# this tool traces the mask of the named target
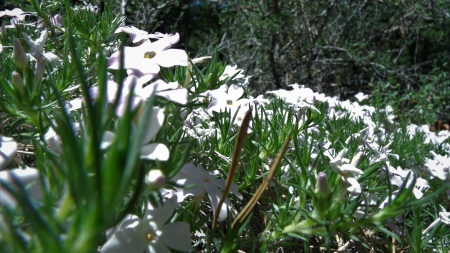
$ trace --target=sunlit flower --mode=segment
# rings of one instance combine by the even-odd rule
[[[354,195],[361,193],[361,186],[356,178],[358,178],[365,173],[361,170],[357,168],[357,167],[363,154],[361,152],[355,155],[351,162],[345,157],[348,151],[347,149],[344,149],[338,153],[334,158],[328,153],[324,154],[330,158],[330,168],[335,172],[340,175],[342,180],[345,184],[344,183],[344,187],[346,187],[347,191]]]
[[[191,196],[202,196],[206,192],[211,202],[212,209],[214,214],[217,212],[217,207],[220,199],[223,193],[218,188],[225,188],[225,180],[216,178],[218,175],[212,174],[204,169],[201,164],[195,166],[192,162],[184,165],[177,175],[172,179],[179,185],[185,186],[189,186],[195,185],[195,187],[190,187],[182,189],[177,189],[178,193],[178,197],[181,197],[180,201],[182,201],[184,197]],[[221,208],[219,215],[219,221],[226,219],[227,215],[227,208],[231,208],[231,203],[227,198]],[[242,199],[242,195],[238,191],[238,187],[234,182],[231,187],[230,191],[234,194],[240,199]]]
[[[7,167],[14,157],[16,153],[17,149],[17,144],[14,140],[13,138],[0,135],[0,170],[2,170]]]
[[[17,18],[19,22],[24,22],[26,16],[31,14],[29,13],[27,13],[22,10],[18,8],[15,8],[12,10],[5,9],[4,11],[0,11],[0,17],[4,17],[5,16],[15,18]]]
[[[399,166],[396,168],[390,165],[389,161],[386,162],[386,167],[389,174],[391,184],[400,187],[404,184],[404,183],[406,179],[407,183],[406,186],[409,187],[412,182],[414,176],[412,171],[410,170],[404,170]],[[416,183],[412,189],[412,192],[414,196],[418,199],[422,198],[424,190],[430,187],[431,186],[427,183],[429,182],[424,179],[419,177],[420,178],[416,178]]]
[[[146,40],[140,45],[136,47],[124,47],[123,51],[124,55],[124,69],[134,69],[139,70],[142,74],[155,76],[160,72],[160,67],[171,67],[176,65],[183,66],[188,66],[188,56],[184,50],[176,49],[170,49],[171,46],[179,41],[179,35],[177,34],[162,38],[152,43],[150,40]],[[121,50],[111,55],[108,63],[109,69],[120,69],[120,56]]]
[[[442,180],[446,180],[448,177],[450,166],[450,157],[446,157],[436,154],[433,150],[429,152],[433,155],[434,159],[425,158],[425,166],[432,176],[433,177],[437,177],[441,179]]]
[[[5,184],[17,191],[21,188],[25,190],[25,194],[29,197],[28,198],[34,201],[41,201],[43,194],[43,189],[39,178],[40,176],[38,169],[28,168],[26,169],[21,169],[5,170],[0,172],[0,206],[4,205],[8,207],[15,207],[17,203],[15,199],[1,184]]]
[[[209,104],[208,108],[209,112],[214,111],[218,112],[228,110],[230,111],[232,118],[239,108],[241,113],[245,113],[248,109],[249,104],[249,100],[244,98],[245,99],[240,99],[244,93],[243,88],[233,84],[228,89],[226,85],[223,85],[218,89],[210,91],[209,94],[213,100]]]
[[[192,251],[190,232],[190,225],[184,222],[167,222],[173,214],[177,203],[173,198],[164,202],[161,207],[154,208],[149,204],[143,218],[140,218],[134,215],[128,215],[118,226],[118,230],[102,247],[100,253],[121,253],[125,252],[140,253],[144,252],[151,253],[171,253],[169,248],[180,251]]]
[[[245,76],[242,74],[243,70],[241,69],[237,69],[237,65],[233,66],[227,65],[223,73],[219,78],[219,80],[225,80],[223,79],[234,77],[232,76],[237,75],[233,78],[235,79],[242,78]]]
[[[368,95],[363,94],[365,93],[359,92],[353,96],[360,102],[366,99],[368,99]]]
[[[116,29],[115,33],[117,33],[124,32],[129,34],[133,43],[137,43],[141,41],[149,38],[148,33],[149,32],[144,31],[133,26],[124,26]]]
[[[445,225],[450,225],[450,212],[442,211],[444,212],[439,212],[438,218],[434,221],[424,230],[423,229],[422,235],[425,235],[434,228],[442,223],[447,224]],[[442,206],[440,207],[444,210],[445,210]]]
[[[436,134],[435,132],[431,132],[429,129],[428,125],[423,125],[417,129],[419,131],[423,133],[424,135],[424,143],[430,143],[435,145],[439,145],[444,142],[444,141],[450,137],[450,132],[445,130],[441,131]]]
[[[140,159],[165,161],[168,160],[170,154],[167,146],[161,143],[150,143],[155,137],[162,125],[164,121],[164,113],[162,109],[158,107],[153,107],[149,112],[150,116],[147,123],[147,129],[143,138],[141,141]],[[103,136],[102,143],[102,147],[107,148],[113,141],[116,136],[114,133],[108,132]],[[142,114],[139,120],[143,118]]]
[[[59,57],[54,54],[50,52],[43,52],[43,48],[46,42],[48,35],[48,34],[47,30],[43,30],[40,37],[34,41],[26,34],[22,33],[24,37],[26,42],[30,47],[30,55],[37,61],[38,65],[47,62],[53,65],[58,67],[62,66],[62,62],[59,58]],[[40,66],[35,67],[38,69],[39,67]]]
[[[56,153],[60,153],[62,152],[62,148],[61,146],[62,144],[60,136],[58,135],[52,127],[51,126],[45,134],[44,133],[44,138],[46,141],[50,149],[51,150]],[[79,131],[80,129],[80,124],[78,123],[72,123],[71,126],[74,132],[75,131]]]
[[[157,96],[163,97],[170,101],[182,104],[186,104],[188,100],[188,91],[184,88],[178,88],[178,82],[173,82],[167,83],[161,79],[145,86],[136,76],[127,76],[123,81],[123,86],[115,112],[118,117],[123,116],[127,107],[128,100],[130,100],[131,110],[136,109],[138,105],[149,98],[153,93]],[[106,85],[107,91],[106,98],[109,104],[114,104],[117,99],[118,89],[118,84],[113,81],[108,81]],[[90,89],[91,98],[98,98],[99,87],[97,86]]]

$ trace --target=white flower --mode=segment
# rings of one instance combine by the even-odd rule
[[[204,169],[199,163],[198,167],[191,163],[189,163],[184,165],[177,175],[173,178],[178,185],[188,186],[189,185],[197,185],[192,188],[178,189],[179,196],[183,198],[190,195],[193,196],[200,196],[206,192],[210,199],[213,212],[215,215],[217,206],[222,195],[222,192],[218,188],[225,188],[225,179],[217,179],[216,175],[212,174]],[[226,199],[221,208],[219,216],[219,221],[223,221],[227,216],[227,208],[231,205],[230,201]],[[238,187],[234,182],[231,187],[230,191],[234,194],[240,199],[242,199],[242,195],[238,191]]]
[[[7,167],[14,157],[16,153],[17,147],[17,143],[11,137],[7,137],[0,135],[0,170],[1,170]]]
[[[153,43],[149,40],[146,40],[138,46],[134,47],[124,47],[123,50],[124,57],[123,58],[123,69],[131,69],[138,70],[143,75],[149,75],[150,80],[159,73],[161,66],[166,68],[176,66],[188,66],[188,56],[184,50],[170,48],[171,46],[179,41],[179,34],[178,34],[166,36]],[[112,54],[108,62],[108,67],[111,69],[120,69],[121,51],[118,51]]]
[[[58,154],[62,152],[62,149],[61,144],[62,144],[60,136],[57,134],[53,128],[54,127],[50,127],[46,133],[45,132],[44,138],[46,141],[50,149],[51,150]],[[71,124],[73,131],[75,131],[76,132],[80,130],[80,124],[78,123],[73,123]]]
[[[123,116],[127,107],[128,100],[131,100],[131,110],[134,110],[139,104],[148,99],[153,93],[157,96],[163,97],[170,101],[185,105],[188,100],[188,93],[187,89],[183,88],[178,89],[178,82],[173,82],[167,83],[162,80],[158,80],[144,87],[144,85],[148,80],[144,80],[134,75],[128,75],[123,81],[123,86],[121,96],[117,98],[118,89],[119,85],[113,81],[108,81],[106,85],[107,91],[106,97],[109,104],[114,104],[117,99],[119,100],[116,110],[116,115],[120,117]],[[99,87],[97,86],[90,89],[90,93],[92,98],[98,97]],[[77,107],[73,109],[78,109],[82,107]]]
[[[360,102],[366,99],[368,99],[368,95],[363,94],[365,93],[359,92],[353,96]]]
[[[233,79],[243,78],[244,76],[242,73],[242,69],[237,69],[237,65],[233,66],[227,65],[223,73],[219,78],[219,80],[223,80],[227,78],[230,78],[236,74],[237,74]]]
[[[227,110],[231,110],[230,111],[232,118],[240,107],[239,113],[245,113],[248,109],[249,103],[249,99],[240,99],[244,93],[244,89],[234,84],[229,87],[226,92],[227,86],[223,84],[220,88],[209,92],[210,97],[211,96],[212,100],[207,108],[210,112],[214,111],[218,112]]]
[[[425,235],[431,230],[435,227],[439,225],[441,222],[447,225],[450,225],[450,212],[443,211],[445,212],[439,212],[439,217],[428,226],[422,233],[422,235]],[[445,210],[442,206],[440,207],[444,210]]]
[[[413,172],[410,170],[404,170],[400,167],[395,168],[390,165],[389,161],[387,161],[386,164],[387,170],[389,173],[391,184],[400,187],[402,186],[405,180],[407,180],[406,188],[407,187],[409,187],[412,182],[413,178]],[[425,189],[430,187],[428,183],[429,182],[424,179],[420,177],[416,179],[416,183],[414,187],[412,188],[412,192],[417,199],[419,199],[423,196],[423,192]],[[407,178],[408,174],[409,172],[409,177]]]
[[[37,70],[40,66],[39,65],[44,63],[44,61],[49,63],[55,66],[60,67],[62,66],[62,61],[54,54],[50,52],[44,53],[43,52],[43,48],[47,39],[48,35],[48,34],[47,30],[42,31],[42,32],[40,37],[34,41],[26,34],[22,33],[24,37],[26,42],[30,47],[30,53],[37,62],[38,65]]]
[[[445,130],[441,131],[440,132],[436,134],[436,133],[430,131],[428,125],[422,125],[422,126],[418,128],[418,130],[424,133],[424,143],[428,144],[429,143],[436,145],[440,145],[443,142],[450,137],[450,132]]]
[[[35,201],[39,201],[42,199],[43,191],[39,178],[39,172],[37,169],[30,168],[26,169],[21,169],[5,170],[0,172],[0,182],[1,180],[0,189],[0,206],[4,205],[8,207],[15,207],[17,203],[13,196],[1,185],[6,184],[12,188],[12,189],[17,190],[21,187],[25,190],[26,195],[31,199]]]
[[[118,231],[103,245],[100,251],[102,253],[122,253],[126,252],[135,253],[140,253],[144,252],[153,253],[171,253],[169,248],[181,251],[192,251],[189,224],[182,222],[178,222],[166,223],[172,215],[176,206],[176,200],[171,199],[164,202],[162,206],[158,208],[154,208],[149,205],[142,219],[134,215],[128,215],[121,223],[118,227]]]
[[[164,121],[164,113],[162,109],[158,107],[154,107],[149,111],[150,117],[148,116],[147,129],[143,138],[141,142],[141,152],[140,159],[152,160],[167,161],[170,154],[168,148],[164,144],[158,143],[150,143],[154,138],[161,127]],[[113,141],[116,135],[110,132],[105,132],[102,141],[102,148],[107,148]],[[143,115],[142,116],[138,119],[142,119]]]
[[[361,152],[355,155],[351,162],[346,158],[344,158],[349,150],[344,149],[338,153],[338,155],[333,159],[330,154],[326,153],[325,155],[330,158],[330,168],[335,172],[340,175],[342,180],[347,186],[347,190],[352,194],[356,195],[361,193],[361,186],[357,180],[358,177],[365,173],[356,167],[358,164],[362,156]]]
[[[434,157],[434,159],[425,158],[425,165],[426,167],[433,177],[437,177],[441,179],[442,180],[446,180],[448,177],[448,175],[450,167],[450,157],[445,157],[437,154],[433,151],[429,151]]]
[[[141,30],[133,26],[124,26],[116,29],[115,33],[125,32],[126,33],[130,34],[130,36],[132,40],[133,43],[137,43],[149,38],[148,32]]]

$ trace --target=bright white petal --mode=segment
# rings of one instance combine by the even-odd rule
[[[359,183],[355,178],[351,177],[352,178],[347,178],[346,180],[351,186],[347,189],[350,193],[355,194],[360,194],[361,192],[361,187]]]
[[[124,115],[127,108],[128,100],[131,99],[130,108],[132,110],[136,109],[138,105],[142,102],[142,99],[139,97],[132,95],[130,99],[128,94],[120,97],[118,105],[116,108],[115,112],[118,117],[122,117]]]
[[[101,145],[101,149],[107,149],[112,143],[114,141],[115,135],[114,133],[109,131],[105,131],[102,140]]]
[[[181,66],[187,66],[188,64],[188,57],[185,51],[184,50],[176,49],[167,49],[156,54],[154,58],[155,61],[159,66],[169,68],[167,67],[172,67],[176,65]]]
[[[241,200],[243,199],[243,197],[241,193],[239,193],[238,186],[236,183],[232,183],[230,190],[230,192],[231,192]]]
[[[154,160],[158,159],[160,161],[167,161],[169,157],[170,153],[168,148],[163,144],[155,143],[151,143],[153,144],[146,145],[142,147],[141,148],[141,154],[140,158],[148,160]]]
[[[218,190],[218,189],[215,185],[211,184],[206,184],[206,190],[208,194],[209,198],[211,202],[212,209],[214,214],[217,212],[217,207],[219,202],[222,195],[222,192]],[[220,211],[218,220],[221,221],[225,220],[227,217],[227,206],[225,202],[222,206]]]
[[[108,60],[108,68],[111,69],[118,69],[120,68],[119,63],[120,65],[120,51],[117,51],[112,54]]]
[[[173,249],[181,251],[192,251],[191,242],[190,231],[190,227],[188,223],[182,222],[173,222],[175,223],[170,223],[164,226],[161,230],[162,234],[160,235],[159,240],[164,244]],[[173,239],[176,238],[176,240]]]
[[[209,92],[209,94],[213,100],[222,100],[227,98],[228,96],[228,95],[224,89],[220,88],[219,89],[213,90]]]
[[[163,97],[170,101],[175,102],[179,104],[185,105],[188,101],[188,93],[187,89],[182,88],[182,89],[171,90],[165,91],[161,91],[157,92],[157,95],[161,97]]]
[[[228,91],[228,95],[230,98],[231,99],[235,101],[242,97],[242,96],[244,92],[243,88],[233,84],[229,87]]]
[[[146,220],[149,221],[155,222],[158,228],[163,226],[166,222],[172,215],[176,207],[177,203],[177,198],[178,197],[174,196],[172,198],[163,202],[162,206],[154,207],[150,204],[148,206],[146,214]]]
[[[156,41],[151,44],[151,48],[149,47],[148,49],[156,52],[160,52],[171,47],[172,45],[176,44],[179,40],[179,34],[177,33],[173,35],[167,35]]]
[[[39,171],[36,169],[29,168],[27,169],[17,169],[1,171],[0,174],[0,179],[2,182],[7,184],[14,189],[18,190],[20,185],[17,185],[17,182],[26,189],[26,195],[32,199],[40,201],[42,199],[43,191],[39,179]],[[16,205],[16,201],[13,196],[11,196],[7,190],[0,186],[0,206],[3,205],[10,207],[14,207]]]
[[[9,137],[5,137],[0,135],[0,169],[4,169],[11,162],[14,157],[16,153],[17,148],[17,144],[14,140],[14,139]]]
[[[101,248],[100,253],[115,253],[134,252],[141,253],[146,249],[148,244],[143,234],[133,228],[126,228],[115,233]]]
[[[358,176],[363,174],[365,173],[361,170],[350,164],[344,164],[339,167],[341,171],[343,176],[350,176],[348,175]]]
[[[206,184],[205,179],[203,176],[195,175],[190,175],[186,174],[186,178],[177,180],[176,183],[185,186],[190,186],[195,185],[194,187],[190,187],[183,190],[184,195],[189,195],[198,196],[204,193],[205,191],[205,186]]]
[[[150,117],[148,117],[147,126],[147,130],[144,137],[142,141],[142,144],[146,144],[152,140],[153,140],[157,133],[161,127],[164,121],[164,113],[162,109],[158,107],[154,107],[148,112],[150,113]]]

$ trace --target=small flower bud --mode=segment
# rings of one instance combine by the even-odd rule
[[[330,193],[330,189],[328,181],[327,176],[324,172],[319,172],[316,184],[315,193],[320,197],[325,199],[328,198],[328,197]]]
[[[317,179],[315,190],[315,195],[313,199],[313,205],[315,212],[316,217],[322,217],[325,215],[332,205],[331,197],[332,198],[330,187],[328,182],[327,175],[323,172],[319,172]]]
[[[12,73],[12,80],[15,86],[16,87],[20,94],[24,94],[25,90],[25,87],[24,82],[22,78],[18,72],[14,71]]]
[[[358,152],[353,158],[351,162],[351,166],[352,164],[354,167],[358,167],[360,163],[363,156],[363,152]]]
[[[165,182],[165,178],[164,174],[161,170],[157,169],[153,170],[151,170],[147,175],[145,179],[145,183],[149,186],[150,189],[158,189],[164,186]]]
[[[28,60],[25,52],[21,44],[19,39],[15,38],[14,40],[13,47],[13,57],[15,62],[18,67],[23,69],[28,64]]]

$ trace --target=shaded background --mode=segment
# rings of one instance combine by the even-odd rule
[[[117,13],[125,13],[128,24],[150,32],[180,33],[182,39],[175,47],[187,49],[191,57],[213,54],[217,47],[221,60],[245,70],[245,75],[251,75],[251,85],[256,95],[271,89],[288,88],[288,84],[298,83],[329,95],[338,95],[343,99],[348,98],[359,92],[381,94],[384,101],[396,100],[396,108],[411,116],[418,113],[432,115],[429,120],[449,118],[450,81],[449,77],[450,39],[450,1],[446,0],[368,0],[364,1],[348,0],[192,0],[116,0],[106,1],[87,1],[100,7],[109,6]],[[5,1],[10,3],[19,1]]]

